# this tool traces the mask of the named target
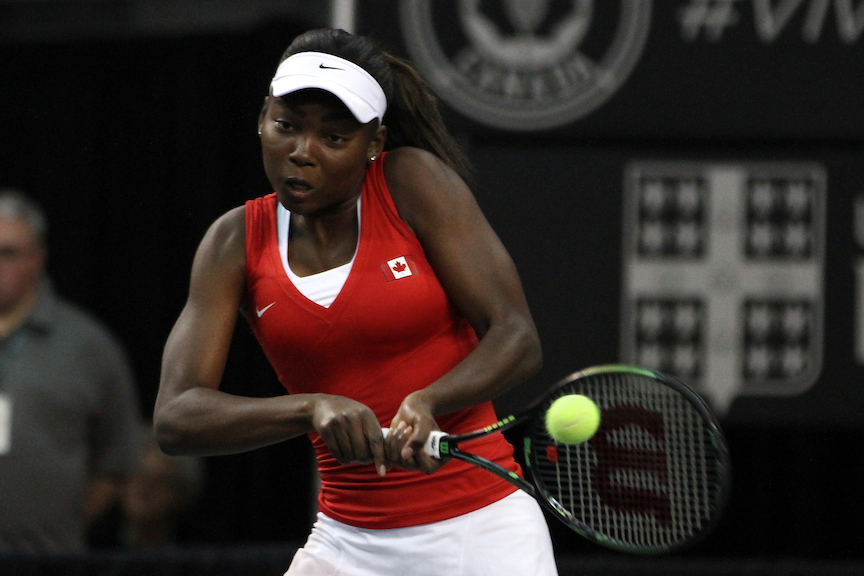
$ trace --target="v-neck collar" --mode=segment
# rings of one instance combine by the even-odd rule
[[[351,261],[341,266],[302,278],[303,279],[317,277],[327,281],[332,280],[326,277],[346,266],[350,267],[336,296],[329,306],[325,306],[314,301],[307,297],[291,278],[298,278],[290,268],[288,261],[288,240],[290,228],[290,212],[275,199],[276,205],[276,231],[278,247],[278,252],[282,274],[279,282],[287,286],[286,291],[290,293],[307,308],[318,311],[329,311],[338,306],[341,301],[345,300],[353,285],[354,271],[359,261],[365,235],[364,231],[367,227],[362,212],[362,203],[366,192],[362,192],[357,201],[358,235],[357,244]]]

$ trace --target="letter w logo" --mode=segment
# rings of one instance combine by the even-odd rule
[[[635,406],[619,406],[603,411],[600,428],[590,442],[597,456],[593,471],[594,486],[602,502],[607,506],[619,512],[635,514],[653,514],[660,524],[667,527],[671,525],[672,516],[668,491],[667,456],[663,449],[664,427],[662,414]]]

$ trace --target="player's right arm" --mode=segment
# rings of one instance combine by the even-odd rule
[[[238,314],[245,292],[245,207],[239,207],[225,214],[209,228],[196,253],[192,270],[188,299],[168,338],[163,355],[160,384],[154,411],[154,426],[160,446],[166,453],[207,455],[238,453],[278,442],[313,431],[320,433],[340,462],[374,461],[380,469],[384,464],[380,425],[371,410],[364,405],[344,397],[319,394],[286,395],[270,398],[252,398],[233,395],[219,390]]]

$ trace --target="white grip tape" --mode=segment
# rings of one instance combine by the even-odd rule
[[[431,431],[424,445],[424,451],[429,455],[437,459],[441,459],[440,450],[440,439],[448,434],[444,433],[445,432],[435,430],[436,431]],[[390,428],[382,428],[382,434],[386,439],[390,432]]]

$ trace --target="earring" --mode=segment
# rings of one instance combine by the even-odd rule
[[[377,155],[370,157],[370,162],[374,162],[377,158]]]
[[[260,137],[262,135],[262,131],[259,129],[257,132],[257,133]]]

